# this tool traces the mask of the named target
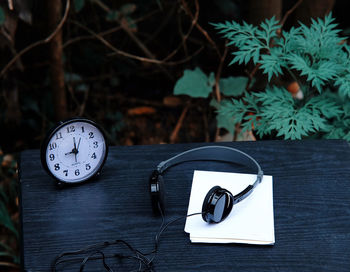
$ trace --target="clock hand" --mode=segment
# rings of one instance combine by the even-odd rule
[[[80,137],[78,143],[77,147],[74,148],[75,162],[77,162],[77,155],[79,152],[79,148],[81,140],[81,139]]]
[[[81,138],[79,138],[77,149],[77,154],[78,152],[81,140]]]
[[[78,150],[77,152],[75,137],[73,137],[74,149],[73,147],[72,153],[74,153],[75,158],[75,162],[77,162],[77,154]]]
[[[75,156],[75,162],[77,162],[77,156],[76,158],[78,151],[76,144],[75,137],[73,137],[73,142],[74,146],[72,150],[72,151],[65,153],[65,155],[74,154]],[[79,148],[81,137],[79,140],[78,147]]]

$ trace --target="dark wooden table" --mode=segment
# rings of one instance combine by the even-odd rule
[[[184,220],[170,226],[162,237],[154,265],[155,271],[294,271],[332,271],[337,272],[350,271],[350,149],[347,142],[338,140],[320,141],[281,141],[235,142],[226,144],[246,152],[255,158],[261,165],[265,173],[274,177],[274,205],[276,242],[274,246],[191,244],[188,236],[183,232]],[[42,169],[38,150],[27,150],[22,153],[20,167],[22,238],[22,258],[23,270],[29,272],[50,271],[50,265],[55,256],[63,251],[76,250],[91,244],[107,240],[124,239],[140,251],[147,252],[153,250],[153,240],[162,220],[152,215],[148,187],[148,177],[158,163],[180,152],[204,144],[177,144],[171,145],[137,146],[127,147],[111,147],[104,170],[99,180],[79,186],[62,189],[56,189],[52,179]],[[165,175],[165,181],[167,197],[167,220],[186,214],[191,183],[194,169],[239,172],[248,172],[244,168],[224,163],[208,162],[191,162],[171,168]],[[100,260],[90,262],[84,271],[105,271]],[[115,271],[125,271],[131,263],[109,260]],[[74,262],[59,267],[61,271],[79,271],[79,263]],[[113,247],[111,252],[121,252],[121,247]]]

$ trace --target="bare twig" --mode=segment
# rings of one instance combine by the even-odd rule
[[[88,40],[95,39],[97,38],[93,35],[86,35],[84,36],[80,36],[73,38],[69,40],[63,44],[63,48],[67,47],[72,44],[83,40]],[[118,31],[122,29],[120,28],[122,27],[118,26],[96,34],[102,37],[113,33]]]
[[[17,52],[14,46],[14,41],[11,36],[7,33],[3,27],[1,27],[0,30],[1,30],[1,34],[5,37],[8,43],[8,46],[12,54],[15,55],[17,54]],[[20,59],[17,59],[16,62],[18,69],[22,71],[24,68],[23,64]]]
[[[7,262],[5,262],[1,261],[0,263],[0,267],[8,267],[17,269],[21,268],[19,266],[13,263]]]
[[[151,41],[154,41],[156,38],[172,20],[173,19],[173,15],[176,11],[176,9],[177,3],[174,1],[173,5],[170,10],[168,14],[164,15],[163,18],[164,18],[158,26],[156,30],[155,28],[154,30],[144,41],[145,44],[147,44]],[[157,10],[154,11],[156,12],[162,11],[164,10],[160,8]]]
[[[304,0],[298,0],[291,9],[288,10],[282,19],[280,23],[280,31],[283,27],[283,26],[285,23],[287,19],[290,15],[303,1]]]
[[[112,56],[116,54],[126,57],[144,62],[152,63],[156,64],[169,65],[169,66],[176,65],[186,62],[192,58],[200,52],[203,48],[203,47],[199,48],[193,55],[189,57],[176,62],[165,62],[160,60],[147,58],[134,55],[116,48],[105,39],[99,35],[83,25],[78,22],[74,21],[72,21],[72,22],[92,35],[101,42],[107,47],[111,49],[114,53],[110,54],[110,56]]]
[[[183,110],[173,131],[171,134],[170,139],[170,143],[175,143],[176,140],[178,136],[178,134],[185,118],[187,112],[190,106],[190,103],[187,103],[187,104]]]
[[[199,15],[199,8],[198,1],[196,1],[196,11],[194,17],[192,18],[192,22],[190,27],[186,34],[183,36],[181,44],[179,44],[177,48],[172,51],[167,57],[162,60],[165,61],[166,61],[172,58],[179,50],[185,43],[193,29],[196,24],[197,24]]]
[[[220,57],[220,61],[216,75],[215,82],[215,92],[216,98],[218,102],[219,104],[221,100],[220,86],[219,82],[220,80],[222,69],[224,62],[225,59],[227,55],[228,47],[226,46],[227,42],[225,44],[225,49],[223,54],[221,58]],[[220,129],[218,127],[216,130],[215,137],[215,141],[217,141],[219,136]]]
[[[121,27],[127,34],[136,44],[144,53],[149,59],[156,59],[155,55],[149,50],[146,46],[132,31],[125,22],[124,23],[122,19],[117,19],[117,20]],[[109,13],[111,10],[110,8],[99,0],[92,0],[104,10]],[[161,63],[155,63],[163,73],[167,75],[170,79],[173,79],[173,77],[165,68],[161,66],[163,64]]]
[[[220,57],[220,61],[216,75],[215,82],[215,92],[217,100],[220,104],[221,98],[220,87],[219,83],[223,66],[224,62],[225,59],[227,55],[228,47],[226,46],[227,42],[225,44],[224,54],[223,52],[221,59]]]
[[[0,74],[0,78],[4,76],[4,75],[11,66],[23,55],[32,49],[40,45],[50,42],[61,29],[67,19],[69,13],[70,5],[70,0],[66,0],[66,5],[65,12],[60,22],[55,29],[47,38],[33,43],[22,50],[10,60],[5,67],[1,70]]]
[[[93,0],[93,2],[94,2],[99,6],[106,12],[108,13],[111,12],[111,9],[101,1],[99,0]]]
[[[202,115],[203,119],[204,128],[205,138],[205,142],[209,142],[210,140],[209,128],[207,115],[205,111]]]
[[[69,40],[63,44],[63,48],[67,47],[72,44],[83,40],[95,39],[96,37],[92,35],[87,35],[83,36],[80,36],[73,38]],[[109,35],[118,31],[122,29],[122,27],[120,26],[116,26],[96,34],[103,36]],[[140,22],[152,16],[159,11],[156,11],[158,10],[150,12],[149,13],[137,19],[131,21],[132,24],[135,24]]]
[[[14,9],[13,4],[13,0],[8,0],[8,4],[9,10],[13,10]]]
[[[221,54],[219,49],[218,48],[216,44],[211,38],[207,32],[207,31],[202,28],[199,24],[198,21],[195,21],[196,22],[195,25],[197,28],[204,36],[213,47],[216,51],[219,57],[221,58]],[[184,0],[182,0],[182,2],[186,12],[187,12],[194,22],[194,17],[194,16],[188,6],[186,1]],[[198,0],[195,0],[196,10],[199,10],[199,5]]]
[[[249,91],[251,87],[252,86],[250,86],[256,73],[260,67],[261,65],[259,62],[250,73],[248,72],[246,72],[248,76],[248,81],[246,85],[246,91]]]

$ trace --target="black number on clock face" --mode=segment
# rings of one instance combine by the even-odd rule
[[[57,148],[57,144],[55,143],[50,143],[49,146],[49,150],[53,150]]]
[[[91,167],[89,163],[85,165],[87,171],[91,169]]]
[[[57,171],[61,168],[60,167],[58,163],[54,165],[56,171]]]
[[[53,161],[55,158],[54,154],[51,154],[49,155],[50,161]]]
[[[66,175],[64,176],[68,176],[68,170],[63,170],[63,173]]]
[[[75,128],[72,124],[72,126],[68,126],[67,129],[67,133],[75,132]]]
[[[90,131],[89,136],[90,139],[94,138],[94,136],[93,132],[91,132]]]
[[[80,173],[79,169],[76,169],[74,173],[75,173],[76,176],[79,176],[80,174]]]
[[[91,157],[91,158],[96,159],[97,157],[95,153],[93,153]]]
[[[98,148],[98,142],[96,140],[94,143],[93,141],[93,146],[94,148]]]

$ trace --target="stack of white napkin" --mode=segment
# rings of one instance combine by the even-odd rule
[[[238,243],[264,245],[271,245],[275,244],[274,225],[273,200],[273,187],[272,176],[268,176],[264,175],[263,180],[253,191],[247,198],[235,205],[227,218],[223,221],[217,224],[208,224],[203,220],[201,215],[195,215],[187,218],[185,226],[185,232],[189,233],[191,242],[198,243]],[[252,174],[246,174],[206,171],[200,171],[196,170],[194,173],[188,211],[188,215],[195,213],[201,212],[203,201],[208,191],[215,186],[219,186],[228,190],[234,195],[242,191],[249,185],[253,184],[257,176]]]

